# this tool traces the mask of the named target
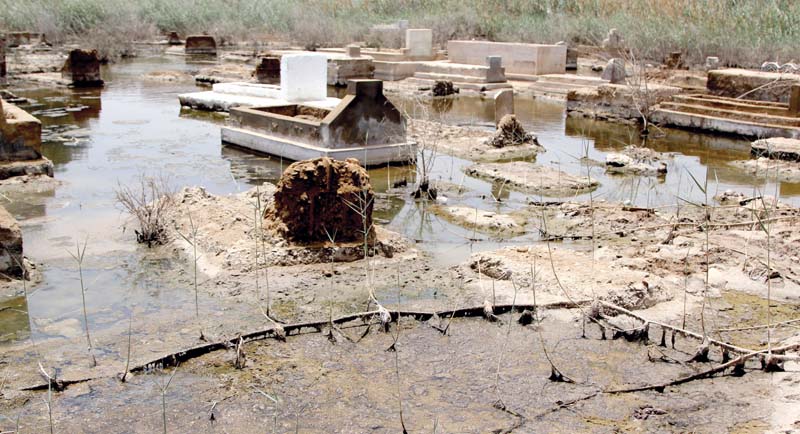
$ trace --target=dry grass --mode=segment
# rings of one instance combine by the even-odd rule
[[[127,36],[127,41],[141,38],[143,33],[174,30],[185,33],[206,31],[225,40],[254,41],[261,39],[285,39],[307,46],[336,45],[364,39],[371,25],[407,19],[412,27],[431,27],[439,45],[452,38],[482,38],[501,41],[521,41],[551,43],[564,40],[580,43],[599,43],[611,27],[617,28],[629,44],[646,58],[659,60],[670,51],[683,50],[690,61],[700,62],[708,55],[719,56],[724,64],[759,65],[764,61],[787,61],[800,59],[796,43],[800,34],[800,3],[792,0],[572,0],[375,0],[354,2],[350,0],[143,0],[132,2],[121,0],[0,0],[0,28],[44,31],[55,41],[110,33]]]
[[[131,186],[119,184],[116,193],[117,202],[134,218],[139,228],[135,230],[138,243],[145,243],[149,246],[161,244],[166,241],[165,215],[174,203],[172,198],[173,193],[166,179],[161,176],[154,176],[140,175],[137,186]]]

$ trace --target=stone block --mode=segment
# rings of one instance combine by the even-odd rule
[[[185,54],[190,55],[217,55],[217,47],[215,39],[211,36],[207,35],[193,35],[191,36],[187,36],[185,43]]]
[[[69,54],[67,59],[62,67],[61,72],[62,78],[67,79],[73,86],[80,87],[85,87],[102,86],[103,82],[100,72],[100,59],[99,61],[97,50],[92,50],[74,49]]]
[[[431,57],[433,54],[433,35],[431,29],[406,29],[406,37],[405,46],[408,50],[408,54],[413,57]]]
[[[346,47],[346,52],[348,57],[356,58],[361,57],[361,47],[357,45],[351,44]]]
[[[255,75],[257,82],[263,84],[279,84],[281,76],[281,62],[279,58],[275,57],[262,57],[258,65],[256,66]]]
[[[602,41],[602,47],[608,51],[614,53],[618,52],[624,48],[624,40],[616,28],[613,28],[609,30],[606,38]]]
[[[720,65],[720,61],[718,57],[716,57],[710,56],[706,58],[705,64],[705,68],[707,71],[710,70],[718,69]]]
[[[11,104],[1,101],[0,106],[0,161],[6,162],[11,161],[20,161],[35,160],[41,158],[41,125],[40,121],[23,110]]]
[[[327,96],[327,71],[328,63],[326,54],[316,53],[296,53],[281,56],[280,81],[281,92],[284,100],[291,102],[314,101],[324,100]]]
[[[625,83],[627,74],[626,73],[625,65],[624,60],[618,58],[614,58],[609,60],[602,73],[601,78],[608,81],[613,84],[620,84]]]
[[[489,69],[486,77],[486,81],[490,83],[501,83],[506,82],[505,71],[502,65],[502,57],[498,56],[487,56],[486,63]]]
[[[791,95],[787,90],[794,84],[800,84],[800,75],[758,71],[733,69],[712,70],[708,72],[707,89],[712,95],[751,100],[788,103]]]
[[[504,116],[508,115],[512,115],[515,113],[514,104],[514,99],[513,90],[509,89],[498,91],[498,93],[494,96],[495,107],[494,112],[495,120],[495,124],[499,125]]]

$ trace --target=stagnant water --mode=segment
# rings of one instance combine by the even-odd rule
[[[21,106],[41,118],[45,132],[44,154],[55,163],[55,176],[62,184],[42,194],[9,197],[8,209],[23,225],[26,255],[42,266],[43,282],[32,290],[25,306],[25,298],[8,301],[0,314],[0,337],[6,341],[34,335],[60,335],[64,329],[51,326],[80,316],[80,302],[76,263],[68,252],[75,252],[76,243],[87,242],[84,276],[89,289],[88,306],[91,328],[96,329],[124,318],[131,305],[151,311],[184,306],[194,301],[189,284],[160,280],[159,275],[177,266],[167,259],[152,260],[134,240],[131,228],[125,228],[127,218],[115,201],[116,186],[136,183],[141,174],[165,174],[175,188],[198,185],[215,194],[232,193],[278,179],[286,162],[221,146],[219,130],[225,116],[181,110],[176,96],[180,93],[198,90],[192,83],[163,83],[144,80],[148,72],[172,70],[191,72],[202,67],[179,57],[153,56],[117,63],[103,71],[107,82],[103,90],[29,89],[17,91],[18,95],[33,99],[36,103]],[[729,161],[749,158],[749,141],[669,131],[664,138],[651,139],[645,144],[659,151],[676,152],[665,178],[608,176],[595,166],[590,175],[602,182],[593,199],[627,201],[640,206],[673,205],[679,199],[703,201],[703,195],[689,175],[709,185],[709,195],[726,190],[779,192],[784,201],[800,204],[800,184],[772,184],[745,174],[727,165]],[[621,125],[567,118],[563,104],[518,98],[516,102],[517,116],[526,128],[535,132],[547,151],[537,157],[537,163],[557,166],[571,174],[587,174],[585,157],[602,162],[606,153],[632,143],[642,144],[635,130]],[[509,241],[468,242],[473,232],[445,222],[402,195],[375,216],[390,228],[414,239],[443,265],[459,263],[474,250],[533,240],[533,234]],[[431,178],[463,185],[471,193],[462,198],[447,198],[454,203],[501,211],[517,208],[534,198],[464,176],[462,168],[471,162],[445,155],[436,156]],[[448,123],[490,126],[493,114],[491,99],[463,96],[427,104]],[[409,176],[409,169],[394,166],[370,170],[375,189],[383,193],[395,181]],[[218,305],[205,297],[201,299],[204,311],[213,312]],[[409,107],[412,102],[392,95],[398,105]],[[503,200],[495,202],[492,192]]]

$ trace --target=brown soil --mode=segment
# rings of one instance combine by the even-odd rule
[[[273,201],[264,214],[267,226],[273,229],[287,240],[297,243],[317,243],[335,240],[344,242],[363,241],[367,238],[374,243],[374,232],[372,228],[372,213],[374,202],[374,195],[367,172],[354,158],[343,161],[323,157],[312,160],[295,162],[286,169],[278,182]]]

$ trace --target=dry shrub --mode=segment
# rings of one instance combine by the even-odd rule
[[[135,232],[138,243],[145,243],[150,247],[164,243],[166,239],[165,217],[170,208],[174,205],[173,192],[166,178],[162,176],[149,176],[143,174],[139,176],[138,183],[133,186],[119,184],[115,192],[117,201],[125,210],[134,217],[139,227]]]

